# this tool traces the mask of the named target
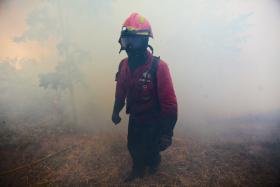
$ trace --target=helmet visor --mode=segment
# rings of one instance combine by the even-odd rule
[[[149,39],[148,37],[138,36],[121,36],[120,40],[119,41],[122,49],[140,49],[147,48],[148,44],[148,39]]]

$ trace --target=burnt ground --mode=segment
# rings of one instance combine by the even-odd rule
[[[83,130],[73,128],[70,132],[69,127],[62,125],[48,125],[48,122],[34,126],[30,125],[22,126],[20,124],[10,127],[6,122],[2,122],[0,134],[0,186],[228,186],[280,186],[280,142],[278,138],[272,141],[265,140],[257,141],[242,137],[244,134],[235,134],[233,139],[228,137],[228,135],[212,138],[208,137],[206,138],[191,132],[183,134],[178,131],[175,135],[173,144],[169,149],[162,153],[162,163],[159,172],[153,176],[147,176],[143,179],[138,179],[130,183],[123,183],[124,178],[130,170],[131,162],[126,146],[126,131],[103,131],[95,132],[92,130]]]

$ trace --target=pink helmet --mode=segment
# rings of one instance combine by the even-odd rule
[[[127,30],[132,32],[136,34],[137,35],[149,36],[153,38],[153,34],[152,31],[151,26],[148,20],[139,14],[137,13],[132,13],[125,21],[123,25],[123,27],[127,29]]]

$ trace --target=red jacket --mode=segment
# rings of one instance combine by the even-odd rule
[[[157,81],[155,86],[149,71],[152,63],[153,56],[148,51],[148,57],[146,63],[138,67],[132,72],[128,65],[128,58],[123,59],[121,62],[120,69],[118,74],[115,98],[124,103],[126,99],[127,113],[138,116],[145,120],[151,119],[156,117],[160,117],[160,119],[177,119],[177,102],[175,92],[173,86],[171,77],[168,66],[162,59],[158,64],[156,75],[157,75]]]

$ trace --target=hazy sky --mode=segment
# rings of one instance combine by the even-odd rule
[[[57,44],[65,38],[91,54],[92,62],[86,66],[87,84],[91,89],[87,98],[94,103],[98,111],[109,117],[111,113],[115,87],[114,77],[119,61],[126,56],[124,52],[118,54],[119,47],[118,40],[122,23],[132,12],[138,12],[147,18],[152,25],[154,37],[150,42],[155,49],[155,55],[159,56],[169,64],[179,103],[179,120],[181,124],[190,123],[197,124],[208,123],[220,119],[240,119],[250,114],[254,115],[265,114],[274,116],[280,110],[280,34],[280,2],[276,0],[216,0],[212,1],[204,0],[191,0],[187,1],[179,0],[144,0],[140,1],[124,0],[109,0],[105,1],[89,0],[59,0],[55,1],[49,0],[39,1],[1,0],[0,5],[0,63],[6,63],[5,59],[15,59],[14,66],[20,71],[29,67],[21,63],[20,59],[33,59],[43,67],[47,66],[54,67],[59,60]]]

